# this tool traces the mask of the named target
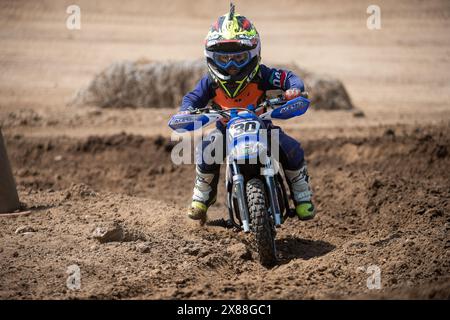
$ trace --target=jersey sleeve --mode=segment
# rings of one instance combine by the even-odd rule
[[[299,89],[303,92],[305,90],[304,83],[300,77],[296,75],[291,71],[280,69],[273,68],[269,68],[264,65],[259,66],[261,69],[262,83],[264,90],[273,90],[280,89],[284,91],[293,88]]]
[[[213,91],[209,77],[206,74],[197,84],[195,88],[190,92],[185,95],[182,100],[182,105],[181,103],[180,111],[184,111],[190,108],[195,108],[193,109],[201,108],[205,107],[208,103],[210,99],[212,99],[214,95]]]

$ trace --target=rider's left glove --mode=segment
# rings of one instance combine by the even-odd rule
[[[284,99],[288,101],[296,98],[300,96],[301,96],[302,93],[300,89],[296,88],[292,88],[287,90],[284,92]]]

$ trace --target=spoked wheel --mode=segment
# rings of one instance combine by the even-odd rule
[[[248,207],[252,229],[255,237],[256,247],[258,254],[260,263],[263,265],[268,267],[272,266],[276,263],[275,234],[272,220],[269,215],[267,208],[267,202],[265,193],[264,184],[260,179],[255,178],[248,181],[246,186],[246,190]]]

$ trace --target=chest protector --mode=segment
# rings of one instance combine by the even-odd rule
[[[250,82],[245,88],[239,95],[234,98],[231,98],[225,94],[225,92],[219,87],[215,89],[215,96],[212,100],[213,104],[223,109],[229,109],[238,107],[245,108],[249,105],[254,105],[255,107],[260,103],[261,103],[265,96],[265,92],[259,88],[258,83]],[[260,110],[257,115],[262,114],[265,110]]]

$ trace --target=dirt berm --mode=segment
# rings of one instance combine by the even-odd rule
[[[72,106],[90,105],[105,108],[122,108],[126,107],[141,108],[155,108],[178,107],[181,103],[182,98],[186,93],[194,88],[196,84],[206,72],[206,64],[203,60],[154,62],[144,60],[135,62],[127,61],[115,62],[100,72],[84,87],[79,90],[70,102]],[[307,85],[306,89],[310,96],[315,109],[334,110],[351,110],[353,106],[346,89],[341,81],[331,76],[316,74],[292,64],[287,66],[274,66],[293,72],[301,77]]]
[[[185,218],[185,209],[191,193],[194,171],[192,166],[173,166],[170,161],[171,142],[164,138],[152,138],[123,134],[82,139],[60,137],[48,138],[25,138],[21,136],[5,136],[21,197],[32,212],[28,217],[0,218],[0,298],[237,298],[263,299],[343,298],[450,298],[449,201],[450,131],[448,126],[386,129],[384,133],[370,138],[345,138],[310,140],[303,142],[307,153],[318,217],[308,223],[290,218],[279,231],[276,242],[279,252],[279,264],[271,269],[262,268],[255,259],[250,236],[223,228],[209,226],[202,228],[192,224]],[[67,267],[74,264],[79,265],[81,273],[81,289],[73,292],[66,287]],[[381,272],[381,290],[369,290],[366,285],[369,266],[378,266]],[[226,215],[222,199],[211,211],[212,220]]]

